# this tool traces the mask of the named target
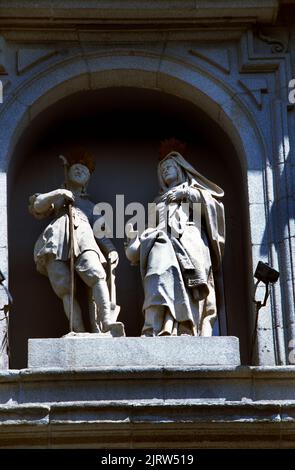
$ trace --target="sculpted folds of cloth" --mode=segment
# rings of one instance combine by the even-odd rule
[[[217,317],[216,285],[217,279],[215,275],[220,268],[224,250],[225,232],[224,208],[221,200],[224,194],[222,189],[195,170],[185,159],[177,149],[180,143],[172,139],[172,148],[158,164],[158,176],[160,188],[159,196],[155,199],[156,213],[156,226],[147,228],[141,235],[134,231],[132,226],[128,227],[126,255],[133,264],[140,263],[145,298],[143,308],[145,319],[142,336],[173,335],[192,335],[211,336],[214,323]],[[193,223],[189,217],[194,203],[201,203],[200,224]],[[167,217],[167,227],[165,231],[160,223],[161,215],[166,211]],[[182,209],[185,201],[190,211]]]

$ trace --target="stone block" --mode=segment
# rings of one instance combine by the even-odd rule
[[[189,336],[169,337],[124,337],[118,338],[91,334],[87,337],[77,335],[60,338],[38,339],[29,339],[28,346],[28,368],[59,368],[104,367],[109,366],[113,367],[136,366],[174,366],[205,365],[236,366],[240,365],[239,341],[237,337],[193,337]]]
[[[248,183],[248,190],[249,202],[253,204],[253,203],[257,204],[262,203],[264,203],[264,184],[263,175],[262,171],[254,170],[250,170],[247,175]]]
[[[133,86],[137,88],[146,88],[157,89],[157,76],[155,72],[159,67],[159,58],[149,57],[140,57],[137,55],[132,56],[128,55],[127,51],[123,52],[119,56],[114,55],[113,51],[109,50],[109,55],[102,57],[97,57],[85,54],[85,57],[90,75],[90,85],[91,89],[97,89],[107,87],[126,86],[130,87]]]
[[[249,207],[250,214],[251,234],[251,240],[253,244],[260,244],[265,242],[266,217],[265,212],[265,208],[264,204],[250,204]]]

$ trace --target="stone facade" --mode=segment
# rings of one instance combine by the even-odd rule
[[[182,98],[199,107],[229,136],[239,158],[247,185],[248,215],[249,281],[259,259],[280,271],[280,281],[271,288],[271,301],[260,313],[258,325],[258,343],[255,362],[259,367],[236,370],[209,370],[197,369],[173,373],[164,369],[138,372],[132,382],[138,381],[141,373],[148,384],[157,388],[159,381],[184,381],[183,399],[156,393],[151,397],[146,389],[136,392],[133,398],[123,393],[109,402],[98,393],[100,377],[105,377],[111,387],[113,374],[119,374],[122,385],[131,372],[106,370],[96,372],[78,371],[78,375],[61,372],[3,371],[1,378],[1,423],[5,430],[0,445],[23,444],[20,433],[25,425],[37,434],[26,441],[27,445],[48,445],[49,424],[52,438],[50,445],[74,445],[68,433],[72,428],[82,435],[86,423],[93,422],[87,429],[94,439],[84,444],[92,446],[97,436],[108,436],[101,445],[143,445],[153,445],[148,438],[158,424],[164,437],[159,446],[166,444],[177,428],[184,438],[175,445],[214,446],[217,439],[221,446],[227,446],[237,428],[249,446],[261,438],[260,445],[288,446],[294,439],[294,371],[289,344],[295,337],[294,260],[295,250],[294,203],[294,105],[289,102],[289,81],[295,77],[295,28],[284,21],[287,12],[294,13],[291,2],[274,0],[200,1],[163,0],[157,1],[107,1],[98,7],[97,2],[66,0],[52,7],[52,2],[41,0],[36,8],[34,1],[19,2],[1,0],[0,77],[3,84],[3,102],[0,106],[0,211],[1,215],[0,248],[1,268],[8,278],[8,274],[7,184],[16,146],[23,132],[38,115],[60,99],[80,91],[123,86],[161,91]],[[79,384],[79,392],[60,400],[62,390],[72,390],[67,382],[72,380],[89,380],[95,389],[90,399],[82,394],[86,386]],[[216,373],[226,385],[228,393],[221,390],[212,398],[211,388],[216,386]],[[37,387],[53,390],[50,398],[38,395]],[[206,392],[194,387],[199,378],[203,381]],[[249,389],[254,376],[260,393]],[[7,356],[1,356],[2,368],[8,369]],[[7,303],[6,294],[1,289],[1,305]],[[199,430],[203,435],[206,427],[206,442],[199,440]],[[5,334],[5,321],[0,323],[0,335]],[[254,321],[254,309],[249,309],[249,320]],[[221,438],[225,428],[228,435]]]
[[[0,443],[1,448],[21,447],[74,448],[226,448],[294,448],[294,406],[295,368],[277,367],[183,367],[149,367],[95,368],[68,370],[56,369],[12,370],[0,374]]]

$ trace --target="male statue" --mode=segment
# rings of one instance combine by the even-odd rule
[[[71,324],[73,332],[80,333],[85,332],[81,309],[71,290],[72,279],[74,271],[90,289],[96,309],[90,308],[89,317],[92,333],[109,332],[115,336],[121,336],[125,335],[123,323],[117,322],[113,311],[106,276],[105,265],[109,264],[111,273],[118,263],[118,253],[109,238],[95,239],[93,231],[94,219],[93,211],[94,205],[88,198],[86,191],[86,187],[94,168],[94,161],[91,155],[81,148],[75,148],[63,160],[68,163],[65,176],[65,188],[55,190],[42,194],[35,194],[30,197],[29,210],[38,220],[53,215],[53,220],[45,229],[36,242],[34,250],[34,258],[38,272],[47,276],[56,295],[62,300],[65,313]],[[72,274],[70,268],[72,262]]]

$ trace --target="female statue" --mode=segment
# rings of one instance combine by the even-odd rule
[[[211,336],[214,323],[217,317],[217,311],[214,275],[220,267],[224,249],[225,233],[224,209],[221,200],[224,194],[222,189],[207,179],[193,168],[182,155],[184,146],[173,138],[162,143],[161,150],[162,158],[158,165],[158,176],[160,188],[159,196],[155,200],[156,224],[147,228],[141,235],[134,231],[132,225],[127,226],[127,236],[126,255],[132,263],[140,262],[145,297],[143,306],[145,322],[142,331],[142,336],[173,335],[194,335]],[[190,220],[194,207],[201,208],[199,222]],[[167,214],[167,224],[163,227],[161,214]]]

